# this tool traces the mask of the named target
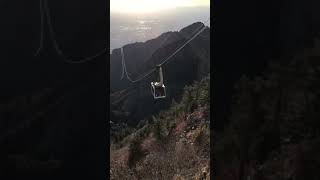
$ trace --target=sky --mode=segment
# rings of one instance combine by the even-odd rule
[[[187,7],[206,6],[210,6],[210,0],[110,0],[110,7],[111,12],[129,13],[140,14],[158,12],[164,10],[171,9],[179,7]]]

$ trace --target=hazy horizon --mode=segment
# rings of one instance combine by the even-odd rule
[[[176,8],[191,7],[209,7],[210,5],[210,0],[110,0],[110,8],[111,12],[116,12],[130,14],[143,14],[158,13],[163,11],[172,10]]]
[[[172,9],[168,9],[160,12],[149,13],[143,14],[136,14],[117,12],[110,12],[110,53],[114,48],[119,48],[126,44],[138,42],[144,42],[148,40],[153,39],[157,37],[163,33],[170,31],[178,31],[187,26],[199,21],[203,23],[207,21],[206,25],[210,27],[210,21],[207,20],[210,18],[210,7],[204,6],[200,7],[199,6],[195,7],[177,7]]]

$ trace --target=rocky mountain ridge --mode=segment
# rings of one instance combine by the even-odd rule
[[[193,81],[200,80],[210,72],[210,28],[206,28],[201,34],[187,45],[173,57],[171,61],[163,67],[164,78],[164,82],[166,86],[167,94],[167,98],[155,102],[150,91],[150,82],[157,80],[157,74],[153,74],[149,77],[137,83],[131,83],[125,78],[120,80],[122,65],[120,49],[115,49],[112,53],[110,63],[111,112],[120,111],[129,113],[126,119],[128,123],[136,124],[143,119],[147,118],[159,111],[168,108],[172,99],[180,100],[183,86],[190,85]],[[180,47],[202,27],[204,27],[203,23],[198,22],[184,28],[178,32],[168,32],[163,34],[156,38],[143,43],[136,43],[127,45],[123,47],[124,51],[126,67],[130,77],[133,79],[140,77],[153,68]]]

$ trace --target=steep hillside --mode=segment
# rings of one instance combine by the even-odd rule
[[[131,130],[131,134],[127,136],[122,140],[111,145],[110,153],[111,161],[110,177],[114,180],[144,179],[148,180],[157,179],[165,180],[176,179],[185,179],[208,180],[210,177],[210,168],[209,164],[210,158],[210,78],[207,77],[202,80],[184,88],[182,100],[177,104],[174,100],[169,110],[163,111],[147,120],[147,122],[139,128]]]

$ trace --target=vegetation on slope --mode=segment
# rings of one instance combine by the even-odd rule
[[[111,167],[110,171],[111,179],[119,179],[123,180],[128,179],[153,179],[155,178],[168,180],[169,179],[194,179],[209,178],[210,142],[210,132],[209,128],[210,116],[210,108],[209,104],[210,100],[210,90],[209,92],[210,80],[208,76],[202,80],[184,88],[182,100],[178,103],[173,100],[172,104],[169,110],[161,112],[146,121],[144,125],[136,130],[131,134],[120,141],[111,145]]]

